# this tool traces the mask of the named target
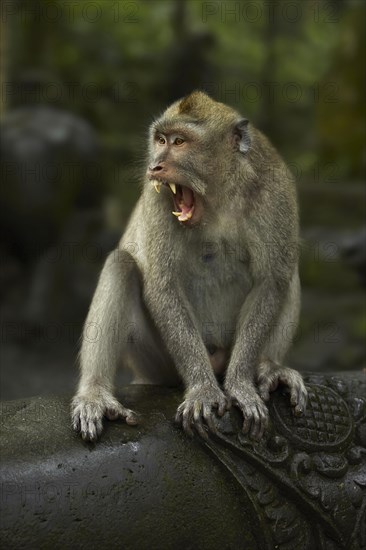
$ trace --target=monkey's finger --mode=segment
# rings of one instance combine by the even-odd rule
[[[100,418],[98,417],[93,423],[96,433],[96,438],[94,439],[98,439],[101,434],[103,429],[103,425],[102,418]]]
[[[74,431],[79,432],[80,432],[80,417],[78,414],[74,414],[72,421],[72,427]]]
[[[302,383],[298,390],[298,397],[297,404],[295,408],[295,414],[299,415],[299,416],[304,414],[306,410],[307,398],[307,391],[304,385]]]
[[[118,404],[114,407],[110,407],[105,410],[104,414],[109,420],[113,421],[119,419],[117,418],[122,418],[129,425],[134,425],[138,424],[138,420],[136,414],[131,410],[124,407]]]
[[[186,407],[182,415],[182,425],[185,432],[191,437],[194,435],[192,429],[191,425],[192,423],[192,412],[190,408]]]
[[[81,435],[83,440],[92,442],[97,440],[102,430],[102,423],[101,419],[97,419],[87,420],[82,417],[81,428]]]
[[[227,404],[226,400],[217,404],[217,411],[219,416],[222,417],[225,413],[227,409]]]
[[[252,417],[251,413],[248,408],[244,405],[240,406],[239,404],[239,408],[241,409],[244,419],[243,422],[242,431],[244,434],[248,434],[250,432],[251,428],[252,421]]]
[[[307,412],[306,411],[308,399],[308,393],[306,388],[304,384],[302,382],[301,389],[301,396],[299,400],[300,402],[300,404],[303,410],[303,413]]]
[[[193,438],[194,436],[193,429],[192,431],[191,425],[188,421],[183,418],[182,426],[184,431],[189,437]]]
[[[135,412],[129,409],[123,407],[122,417],[124,418],[127,424],[132,426],[138,424],[138,418]]]
[[[305,412],[306,404],[306,396],[307,394],[306,389],[302,381],[297,381],[292,384],[290,395],[292,396],[290,398],[291,404],[294,408],[295,415],[301,415]]]
[[[201,410],[202,406],[200,402],[196,401],[193,406],[193,418],[194,422],[199,422],[201,417]]]
[[[202,423],[201,413],[202,405],[200,402],[196,401],[194,404],[193,415],[193,422],[194,427],[198,433],[203,439],[207,440],[208,438],[207,432],[205,430]]]
[[[279,382],[278,377],[275,375],[269,376],[271,375],[266,375],[268,376],[261,376],[259,380],[258,388],[258,392],[260,396],[263,401],[269,401],[270,397],[270,393],[276,390],[278,386]]]
[[[263,383],[258,387],[258,391],[260,396],[263,401],[269,401],[270,397],[269,388],[269,384],[267,383]]]
[[[130,415],[125,417],[126,424],[133,426],[138,424],[138,420],[135,415]]]
[[[210,406],[208,405],[204,405],[203,410],[203,417],[209,429],[212,433],[217,433],[217,429],[212,416],[212,410]]]
[[[262,418],[259,411],[257,406],[255,404],[252,409],[252,416],[250,434],[251,439],[258,440],[259,440],[261,432],[262,432]]]
[[[80,418],[80,433],[82,437],[84,440],[88,439],[88,423],[85,415],[81,415]]]
[[[117,419],[120,415],[120,413],[118,410],[114,409],[108,409],[105,411],[105,415],[109,420],[113,421]]]
[[[183,402],[178,408],[176,412],[175,418],[175,422],[180,425],[182,425],[183,421],[183,414],[185,407],[185,402]]]
[[[294,384],[289,387],[290,395],[290,402],[293,407],[297,406],[298,404],[298,393],[297,388],[295,384]]]
[[[244,418],[242,429],[242,432],[246,435],[248,435],[250,432],[251,428],[252,420],[251,416],[247,415]]]

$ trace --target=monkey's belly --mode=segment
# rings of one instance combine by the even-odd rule
[[[187,295],[190,302],[203,340],[206,346],[214,346],[216,350],[227,350],[231,348],[235,333],[238,317],[242,306],[249,291],[249,285],[241,284],[234,279],[229,282],[225,285],[220,284],[216,281],[211,281],[211,286],[207,286],[207,280],[195,281],[195,284],[190,286],[190,291]],[[222,357],[218,355],[214,359],[214,363],[219,370],[223,361]]]

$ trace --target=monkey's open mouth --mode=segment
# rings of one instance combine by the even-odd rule
[[[171,213],[177,217],[180,222],[187,222],[192,219],[195,209],[195,199],[194,192],[190,188],[178,184],[163,182],[156,180],[152,180],[151,182],[157,192],[160,193],[161,184],[169,187],[173,195],[174,206],[175,210]]]

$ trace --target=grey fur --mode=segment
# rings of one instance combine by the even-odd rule
[[[137,422],[136,415],[119,404],[113,396],[113,378],[118,361],[133,369],[136,382],[174,385],[182,381],[185,387],[185,399],[178,409],[176,418],[190,435],[195,430],[205,438],[207,430],[214,430],[213,409],[221,416],[232,403],[244,413],[243,431],[256,439],[261,439],[268,422],[268,411],[264,402],[280,382],[288,385],[295,412],[299,414],[305,410],[306,390],[301,377],[296,371],[281,366],[297,326],[300,304],[300,286],[298,274],[298,215],[295,185],[282,159],[264,136],[231,108],[213,100],[201,92],[194,93],[175,103],[152,125],[149,144],[149,167],[142,193],[117,251],[110,255],[105,265],[86,321],[80,358],[81,376],[78,391],[72,403],[73,426],[86,439],[93,440],[100,434],[104,414],[110,418],[123,417],[130,425]],[[197,217],[190,222],[179,222],[172,214],[172,193],[167,185],[162,185],[160,194],[156,193],[148,178],[186,186],[194,191]],[[99,329],[99,336],[91,339],[86,333],[94,323]],[[223,385],[219,384],[215,373],[225,375]],[[187,141],[177,146],[177,136]]]

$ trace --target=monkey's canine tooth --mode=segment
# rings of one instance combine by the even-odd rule
[[[160,193],[160,189],[162,184],[159,182],[155,180],[154,180],[151,182],[155,189],[157,193]]]
[[[172,210],[172,214],[177,217],[179,217],[181,214],[181,212],[173,211]]]
[[[175,193],[176,195],[176,185],[174,183],[170,183],[168,184],[170,188],[174,195]]]

